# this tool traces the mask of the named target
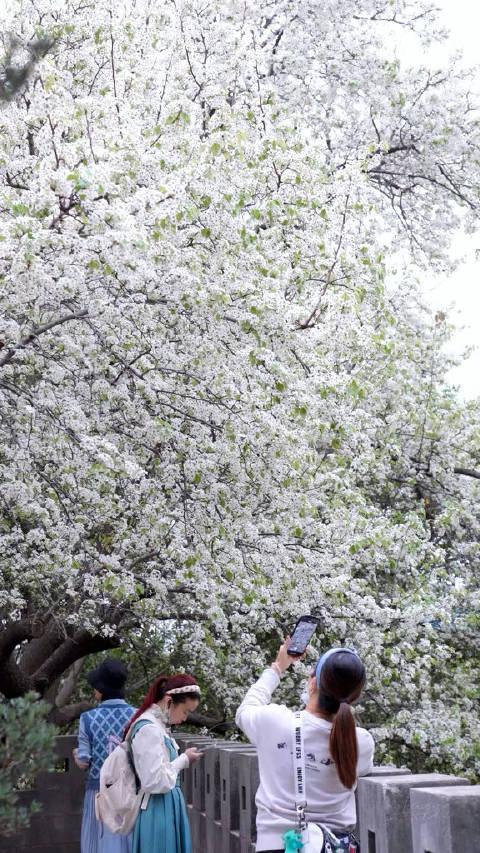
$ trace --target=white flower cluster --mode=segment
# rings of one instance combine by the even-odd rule
[[[376,0],[327,0],[320,15],[315,0],[176,2],[123,1],[113,17],[108,0],[82,5],[65,0],[60,22],[50,0],[20,0],[9,5],[3,26],[28,38],[42,27],[57,39],[20,96],[2,108],[0,259],[0,539],[2,628],[32,612],[111,637],[147,626],[154,633],[171,624],[171,641],[188,649],[189,666],[207,681],[223,707],[230,711],[265,658],[264,648],[302,612],[322,616],[321,643],[352,642],[365,658],[370,678],[361,719],[376,726],[383,743],[415,743],[442,762],[448,753],[460,768],[476,735],[468,726],[478,646],[478,485],[455,470],[476,468],[480,454],[478,405],[461,405],[446,385],[448,324],[424,311],[408,269],[389,285],[390,255],[400,247],[425,264],[439,264],[460,213],[469,224],[478,206],[478,130],[471,116],[468,89],[454,70],[403,69],[386,57],[385,39],[397,20],[430,35],[432,20],[424,3],[398,1],[378,16]],[[464,722],[466,727],[449,743],[446,733]]]

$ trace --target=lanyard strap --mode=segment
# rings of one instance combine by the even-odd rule
[[[293,713],[293,762],[294,778],[295,806],[300,830],[304,830],[306,826],[305,811],[307,803],[306,796],[305,762],[303,732],[301,711]]]

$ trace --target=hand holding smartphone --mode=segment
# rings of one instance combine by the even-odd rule
[[[202,757],[202,753],[198,747],[190,747],[185,750],[185,753],[189,761],[189,766],[197,761]]]
[[[288,655],[294,657],[299,657],[304,654],[311,639],[320,621],[315,617],[307,615],[300,617],[292,634],[290,640],[287,650]]]

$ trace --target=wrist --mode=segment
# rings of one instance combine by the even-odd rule
[[[279,677],[281,677],[283,673],[283,671],[277,661],[274,661],[271,665],[271,667],[276,673]]]

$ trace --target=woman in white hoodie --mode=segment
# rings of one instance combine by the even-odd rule
[[[370,773],[373,766],[374,741],[365,729],[356,727],[350,706],[360,695],[365,682],[365,667],[356,652],[345,648],[334,648],[320,657],[308,681],[306,709],[301,713],[305,755],[306,815],[308,821],[323,824],[342,840],[345,853],[359,849],[351,833],[356,823],[355,790],[358,776]],[[284,850],[283,835],[297,826],[296,795],[293,777],[293,712],[285,706],[272,703],[271,696],[286,669],[297,659],[287,654],[289,638],[281,646],[275,661],[248,691],[236,714],[237,724],[257,748],[259,765],[260,783],[256,796],[257,812],[257,853],[276,853]]]

